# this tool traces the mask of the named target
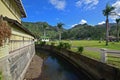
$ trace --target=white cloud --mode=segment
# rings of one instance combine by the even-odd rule
[[[74,24],[71,26],[72,28],[79,24],[83,24],[87,23],[87,21],[83,19],[78,23]]]
[[[64,10],[66,5],[66,1],[64,0],[49,0],[52,5],[57,9],[60,10]]]
[[[83,19],[80,21],[80,24],[84,24],[88,22],[87,21]]]
[[[83,8],[87,9],[91,9],[95,8],[95,7],[99,2],[99,0],[80,0],[76,2],[76,6],[78,7],[85,6]]]
[[[82,5],[82,1],[77,1],[76,4],[77,7],[80,7]]]
[[[117,0],[116,2],[111,5],[114,7],[115,7],[114,13],[115,12],[119,15],[120,15],[120,0]],[[115,19],[119,17],[119,16],[115,15],[111,15],[110,18]]]
[[[76,26],[77,25],[79,24],[74,24],[70,27],[72,28]]]
[[[99,23],[97,24],[99,25],[105,24],[105,21],[103,21]]]

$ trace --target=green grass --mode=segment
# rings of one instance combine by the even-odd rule
[[[101,57],[100,52],[90,51],[88,51],[84,50],[82,54],[83,55],[96,60],[99,61],[100,61],[100,55]],[[108,57],[107,61],[107,65],[108,64],[115,67],[120,68],[120,57],[109,57],[109,56],[113,56],[109,54]],[[77,48],[72,48],[71,50],[75,52],[77,52]]]
[[[100,61],[100,53],[99,52],[89,51],[84,51],[82,55],[86,56],[93,59]]]
[[[112,55],[109,54],[108,56],[107,63],[108,64],[118,68],[120,68],[120,57],[108,57]],[[86,57],[92,58],[96,60],[100,61],[100,53],[99,52],[89,51],[84,51],[83,55],[88,56]]]
[[[95,40],[88,40],[90,41],[86,40],[78,40],[80,41],[75,40],[73,41],[62,41],[64,42],[68,42],[69,43],[73,46],[80,46],[87,47],[91,47],[104,48],[116,50],[120,50],[120,41],[119,43],[117,42],[109,42],[109,45],[107,46],[105,46],[105,41],[102,41],[100,44],[99,41]]]
[[[2,72],[0,72],[0,80],[2,80]]]
[[[120,68],[120,57],[117,58],[113,57],[108,57],[108,59],[107,63],[110,65],[115,66],[115,67]]]

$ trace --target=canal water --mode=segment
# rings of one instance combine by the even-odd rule
[[[89,80],[91,79],[87,78],[87,76],[82,73],[82,72],[78,74],[74,68],[74,67],[71,66],[73,65],[69,65],[71,64],[61,58],[48,52],[42,51],[37,51],[37,55],[38,55],[44,60],[42,69],[42,73],[41,77],[42,75],[42,80]]]

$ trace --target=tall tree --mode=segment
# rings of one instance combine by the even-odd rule
[[[48,26],[48,24],[46,23],[43,24],[44,34],[44,38],[46,35],[46,29]]]
[[[108,4],[106,4],[106,6],[104,10],[103,11],[103,15],[106,16],[106,46],[108,46],[109,36],[109,18],[108,20],[110,13],[111,15],[111,13],[115,8]]]
[[[57,23],[58,30],[59,36],[59,41],[61,41],[61,31],[64,24],[60,22],[61,23]]]
[[[117,40],[118,43],[119,41],[119,26],[118,25],[120,21],[120,17],[119,19],[116,19],[117,27],[116,26],[117,32],[117,36],[116,34]]]

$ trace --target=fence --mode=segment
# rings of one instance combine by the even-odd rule
[[[102,48],[101,51],[101,62],[106,63],[108,61],[108,57],[114,58],[118,59],[116,58],[120,58],[120,52],[118,51],[110,51],[106,49]],[[120,63],[119,61],[115,61],[118,62]]]

